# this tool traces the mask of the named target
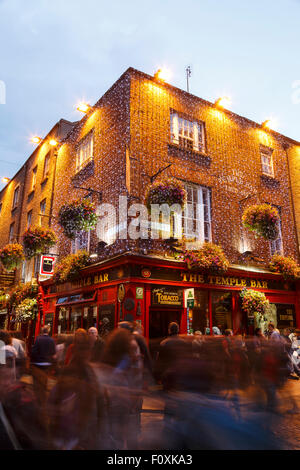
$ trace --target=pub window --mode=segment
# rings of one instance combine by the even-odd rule
[[[32,210],[30,210],[27,214],[27,228],[29,228],[32,222]]]
[[[75,238],[72,242],[71,250],[74,255],[77,251],[82,250],[89,251],[90,247],[90,231],[86,232],[87,231],[81,231],[77,233]]]
[[[280,219],[278,225],[278,237],[274,240],[270,241],[270,248],[271,256],[272,256],[276,253],[283,254],[283,245],[282,238],[281,219],[281,211],[280,207],[276,206],[273,206],[278,210],[280,217]]]
[[[33,191],[35,189],[37,177],[37,165],[32,171],[32,178],[31,191]]]
[[[79,142],[76,153],[76,172],[80,171],[88,163],[93,160],[94,135],[92,131],[88,133],[86,137],[85,137]]]
[[[210,189],[203,187],[190,184],[186,184],[185,188],[187,192],[187,205],[184,211],[183,220],[183,233],[186,238],[196,238],[199,242],[210,241],[212,240],[211,231],[211,200]]]
[[[268,148],[263,148],[263,146],[260,150],[261,159],[262,171],[264,175],[273,177],[274,175],[273,162],[273,158],[272,156],[273,150]]]
[[[232,294],[228,292],[212,292],[212,325],[214,330],[219,334],[224,334],[226,329],[232,329]]]
[[[41,201],[40,206],[40,226],[42,226],[44,222],[45,217],[44,217],[46,210],[46,197],[45,199]]]
[[[10,225],[9,234],[9,242],[12,243],[14,239],[15,235],[15,224],[14,222]]]
[[[44,164],[43,176],[43,180],[47,177],[49,172],[50,158],[51,152],[48,152],[45,157]]]
[[[34,277],[37,278],[38,278],[39,273],[40,269],[40,264],[41,256],[39,255],[37,256],[35,256],[34,261]]]
[[[174,111],[171,111],[170,120],[171,143],[178,145],[182,148],[201,152],[205,152],[205,139],[204,124],[203,122],[190,119],[186,118]]]
[[[13,205],[12,207],[13,209],[16,208],[17,204],[18,204],[19,196],[20,187],[19,186],[15,189],[13,199]]]

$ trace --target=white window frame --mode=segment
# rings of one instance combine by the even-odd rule
[[[205,150],[205,136],[204,123],[201,121],[189,119],[185,117],[174,111],[171,111],[170,118],[170,123],[171,143],[175,144],[184,149],[203,153]]]
[[[43,224],[43,219],[42,215],[45,215],[46,211],[46,205],[47,201],[45,197],[40,203],[40,212],[39,225],[42,226]],[[44,206],[44,211],[43,208],[43,204]]]
[[[14,222],[10,224],[9,233],[9,243],[12,243],[15,237],[15,222]]]
[[[261,148],[260,150],[261,162],[263,176],[264,175],[271,177],[274,177],[273,158],[273,149]]]
[[[187,205],[184,211],[183,218],[183,233],[186,238],[191,238],[193,235],[193,229],[196,233],[196,240],[201,243],[208,241],[212,241],[211,216],[211,192],[209,188],[190,183],[186,183],[185,188],[188,194]],[[207,226],[207,230],[205,230],[205,226]]]
[[[32,174],[32,183],[31,190],[33,191],[35,189],[37,178],[37,167],[38,169],[37,165],[34,169],[33,167]]]
[[[86,231],[82,231],[78,232],[74,240],[72,240],[71,245],[71,250],[72,254],[76,254],[79,250],[84,250],[88,252],[90,251],[90,247],[91,231],[85,232]],[[82,241],[81,237],[86,237],[85,245]]]
[[[278,236],[276,240],[271,240],[270,243],[270,248],[271,256],[272,256],[276,253],[282,254],[282,256],[284,252],[283,249],[282,231],[281,226],[281,212],[279,207],[275,206],[273,206],[277,209],[280,216],[278,231]]]
[[[43,175],[43,180],[47,177],[49,173],[50,161],[51,155],[51,151],[49,151],[45,156],[44,162]]]
[[[13,208],[14,210],[17,206],[19,201],[20,187],[21,186],[17,186],[14,191],[13,200],[12,210]]]
[[[89,162],[93,160],[94,142],[94,133],[92,129],[81,141],[80,141],[77,147],[76,154],[76,173],[86,166]]]
[[[27,230],[30,226],[32,221],[32,211],[33,213],[32,209],[28,211],[27,214]]]

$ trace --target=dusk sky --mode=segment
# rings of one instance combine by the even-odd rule
[[[220,0],[190,0],[186,2],[176,0],[128,1],[120,0],[0,0],[0,82],[2,86],[2,104],[0,95],[0,176],[12,177],[34,149],[28,138],[33,134],[44,136],[61,117],[75,122],[81,117],[73,106],[82,98],[93,105],[129,66],[151,74],[161,65],[166,65],[172,74],[169,83],[186,90],[185,67],[191,65],[190,93],[211,101],[224,93],[232,97],[231,110],[260,123],[272,115],[278,122],[278,131],[300,141],[299,119],[300,115],[300,63],[299,59],[300,5],[299,0],[254,0],[250,1]],[[3,103],[3,81],[6,87],[6,104]]]

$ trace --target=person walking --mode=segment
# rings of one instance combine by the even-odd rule
[[[49,336],[50,328],[49,326],[44,326],[41,331],[41,334],[37,337],[31,352],[31,368],[33,380],[33,387],[38,401],[41,406],[45,403],[46,399],[48,380],[48,376],[56,357],[56,348],[54,340]]]

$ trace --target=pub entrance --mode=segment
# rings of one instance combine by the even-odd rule
[[[149,343],[150,351],[153,358],[158,351],[159,345],[162,340],[168,336],[168,327],[171,322],[176,322],[179,326],[181,325],[182,309],[178,309],[162,307],[152,307],[149,311]]]

